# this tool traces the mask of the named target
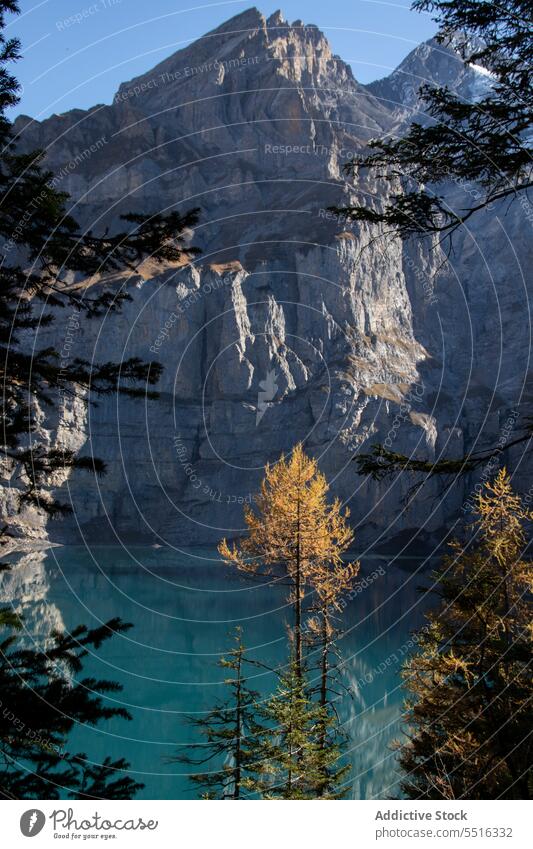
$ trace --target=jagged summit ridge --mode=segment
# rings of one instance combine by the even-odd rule
[[[316,25],[297,20],[290,25],[279,10],[267,18],[254,7],[233,17],[218,27],[173,54],[146,73],[121,84],[113,102],[122,102],[133,97],[140,102],[147,97],[152,98],[164,84],[175,84],[175,88],[189,86],[195,78],[197,87],[203,84],[222,85],[228,72],[236,73],[243,68],[252,69],[259,84],[265,85],[270,77],[277,74],[295,82],[305,82],[319,86],[337,78],[355,83],[349,66],[332,53],[328,40]]]

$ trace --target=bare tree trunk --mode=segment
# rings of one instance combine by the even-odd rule
[[[301,530],[300,525],[301,521],[300,514],[300,498],[298,495],[297,508],[297,524],[296,555],[295,584],[295,652],[296,672],[300,681],[302,678],[302,646],[301,623],[301,555],[300,536]]]
[[[322,629],[321,638],[322,642],[321,651],[320,690],[320,706],[325,711],[327,706],[328,684],[329,665],[328,660],[328,652],[329,648],[328,637],[328,611],[326,605],[322,612]],[[326,749],[326,724],[324,716],[321,723],[321,729],[319,737],[319,744],[322,751]],[[319,797],[323,796],[325,792],[327,783],[327,776],[324,776],[324,780],[320,785],[318,793]]]
[[[326,607],[322,614],[322,636],[321,677],[320,700],[321,707],[325,708],[327,703],[327,684],[329,671],[328,654],[329,647],[328,636],[328,613]]]
[[[238,658],[237,673],[236,702],[236,735],[235,758],[234,783],[234,788],[233,799],[237,800],[240,798],[241,778],[242,754],[241,744],[242,730],[242,699],[241,676],[242,650],[239,650]]]

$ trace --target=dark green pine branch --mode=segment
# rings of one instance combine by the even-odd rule
[[[51,632],[45,649],[26,648],[21,641],[21,619],[8,610],[0,609],[0,687],[2,694],[2,712],[0,716],[0,796],[4,798],[35,799],[40,798],[57,799],[64,790],[71,798],[131,798],[142,786],[126,774],[129,766],[123,758],[113,761],[107,756],[102,764],[91,763],[85,755],[71,753],[68,748],[69,736],[74,728],[84,724],[94,726],[112,719],[131,720],[130,712],[105,697],[121,693],[121,686],[113,681],[81,676],[86,656],[97,651],[109,639],[128,630],[131,626],[116,618],[94,629],[78,626],[70,632]]]
[[[497,201],[524,196],[533,185],[531,133],[533,106],[531,78],[531,56],[533,52],[533,21],[530,3],[519,0],[501,4],[471,0],[417,0],[412,7],[418,10],[433,12],[440,29],[437,39],[445,45],[453,44],[459,51],[466,65],[482,64],[491,75],[491,91],[477,102],[469,103],[447,88],[427,84],[421,87],[420,95],[426,118],[425,123],[413,122],[403,137],[392,139],[388,137],[371,140],[367,152],[346,164],[346,172],[355,176],[359,171],[368,171],[392,188],[388,198],[372,206],[359,204],[335,208],[335,212],[349,220],[387,226],[403,238],[439,234],[448,237],[473,216]],[[481,201],[457,210],[450,208],[443,187],[451,182],[475,182],[482,194]]]
[[[370,453],[362,453],[355,455],[353,459],[357,466],[357,474],[370,476],[373,480],[380,481],[394,474],[405,472],[424,475],[425,479],[430,477],[464,474],[478,469],[514,446],[530,442],[533,438],[533,420],[526,416],[522,428],[523,432],[513,440],[509,441],[502,445],[498,445],[481,452],[471,452],[461,457],[433,461],[414,458],[392,451],[379,444],[375,444]]]
[[[12,127],[4,112],[18,102],[18,83],[7,67],[21,57],[19,41],[5,38],[6,14],[19,12],[17,2],[0,0],[0,240],[0,359],[2,435],[0,443],[4,459],[4,477],[21,485],[11,490],[19,512],[30,504],[44,510],[51,518],[65,515],[70,509],[47,492],[46,477],[58,470],[88,470],[102,475],[106,466],[94,457],[76,457],[69,451],[49,448],[39,435],[35,410],[56,406],[61,397],[77,397],[89,403],[112,393],[153,400],[158,397],[155,387],[162,371],[162,364],[131,358],[121,363],[93,363],[78,357],[64,365],[53,346],[31,352],[31,345],[22,341],[32,335],[37,343],[40,329],[53,325],[54,317],[49,308],[72,307],[89,319],[119,310],[131,296],[120,283],[110,278],[111,272],[134,272],[146,258],[161,264],[190,261],[199,251],[189,245],[190,232],[198,220],[198,209],[166,214],[125,214],[118,232],[85,232],[69,212],[70,199],[66,193],[57,191],[53,173],[44,167],[44,151],[20,151],[12,135]],[[11,534],[10,521],[5,521],[0,537]],[[38,300],[46,302],[45,310],[37,310]]]

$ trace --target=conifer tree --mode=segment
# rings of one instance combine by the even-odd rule
[[[295,666],[298,674],[303,675],[302,605],[305,590],[322,564],[329,563],[332,574],[343,571],[341,554],[348,549],[353,539],[353,533],[347,524],[348,510],[343,511],[337,498],[331,505],[327,499],[328,485],[315,460],[306,456],[302,444],[298,444],[287,459],[283,454],[273,466],[267,465],[259,494],[256,498],[255,507],[245,507],[245,517],[248,533],[238,544],[229,545],[224,539],[218,548],[224,561],[245,572],[254,573],[262,567],[270,574],[284,569],[291,584],[289,600],[294,610],[294,628]]]
[[[401,788],[409,798],[446,799],[529,798],[533,760],[533,734],[531,726],[532,678],[532,627],[531,594],[533,587],[532,562],[526,558],[526,528],[533,515],[512,488],[510,477],[503,468],[492,483],[486,484],[477,501],[474,539],[464,546],[456,541],[435,579],[439,605],[426,615],[427,623],[418,635],[418,652],[407,661],[402,674],[410,696],[407,703],[408,739],[399,749],[399,759],[404,775]]]
[[[132,798],[143,786],[127,775],[129,764],[122,758],[115,761],[107,757],[101,765],[90,762],[86,754],[69,752],[69,734],[75,727],[85,724],[92,726],[113,718],[131,719],[130,713],[121,707],[110,706],[105,699],[107,694],[118,694],[122,688],[115,682],[87,677],[77,680],[88,652],[98,650],[103,642],[132,626],[115,619],[91,631],[80,625],[70,633],[52,633],[45,649],[27,648],[21,638],[22,620],[6,608],[0,610],[0,630],[6,633],[0,642],[0,797],[8,799],[56,799],[67,795],[73,798]]]
[[[189,776],[192,782],[205,791],[203,798],[241,800],[245,779],[257,755],[254,743],[259,728],[256,718],[256,708],[259,698],[259,693],[248,687],[244,664],[248,662],[245,657],[246,650],[242,640],[242,629],[238,626],[235,630],[234,646],[225,658],[221,658],[218,664],[223,670],[231,670],[232,675],[223,682],[229,690],[229,696],[227,700],[218,704],[203,718],[190,717],[190,722],[198,731],[203,738],[202,742],[185,746],[171,761],[193,766],[206,768]]]
[[[307,695],[308,685],[301,673],[293,656],[287,671],[280,673],[277,690],[259,710],[259,715],[265,724],[263,730],[258,731],[255,752],[255,774],[245,780],[245,787],[253,794],[258,794],[264,799],[304,800],[315,799],[341,799],[347,791],[342,782],[349,770],[349,765],[341,765],[342,748],[340,737],[325,748],[322,744],[322,736],[336,723],[336,719]]]

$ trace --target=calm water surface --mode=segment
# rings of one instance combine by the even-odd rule
[[[14,568],[0,577],[0,603],[10,603],[25,614],[26,640],[41,641],[52,627],[69,629],[82,622],[93,628],[117,615],[135,626],[129,631],[110,640],[97,655],[88,658],[83,675],[114,679],[123,685],[123,692],[110,698],[128,707],[133,721],[117,720],[95,729],[85,726],[76,729],[71,745],[98,763],[107,755],[126,758],[131,764],[130,774],[146,785],[141,798],[191,798],[197,794],[184,775],[186,768],[168,761],[178,745],[195,738],[183,716],[207,711],[218,698],[225,697],[224,672],[215,664],[231,644],[231,630],[240,623],[251,656],[273,667],[287,660],[287,624],[291,616],[286,604],[286,587],[243,579],[219,562],[215,550],[197,548],[179,552],[163,549],[98,547],[91,549],[64,547],[13,558]],[[428,582],[427,570],[432,565],[422,559],[392,557],[363,560],[361,574],[370,584],[347,603],[343,618],[346,632],[340,643],[344,669],[344,681],[349,690],[339,703],[339,715],[350,737],[350,757],[353,767],[349,796],[357,798],[385,797],[398,792],[396,764],[389,744],[398,736],[403,693],[400,688],[399,669],[413,630],[421,621],[426,601],[416,588]],[[273,685],[273,674],[252,667],[253,688],[266,694]]]

